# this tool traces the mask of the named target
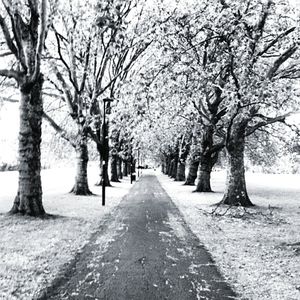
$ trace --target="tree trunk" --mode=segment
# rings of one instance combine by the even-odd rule
[[[185,181],[185,162],[183,160],[179,159],[177,166],[177,170],[176,179],[174,180],[179,181]]]
[[[164,174],[166,174],[166,164],[165,160],[163,160],[161,166],[161,172]]]
[[[170,160],[169,164],[168,173],[167,175],[170,177],[171,177],[173,172],[174,162],[173,160]]]
[[[103,161],[102,173],[102,177],[100,182],[100,186],[102,186],[103,182],[103,176],[104,178],[105,182],[105,186],[111,187],[110,180],[108,174],[108,162],[105,162],[105,166],[104,167],[104,163]],[[105,174],[103,175],[103,170]]]
[[[172,159],[169,157],[168,156],[167,163],[167,171],[166,175],[171,176],[172,170]]]
[[[241,121],[234,123],[230,131],[230,135],[227,141],[226,146],[227,160],[228,158],[227,180],[225,192],[223,198],[221,202],[224,204],[233,205],[237,206],[240,205],[244,207],[254,206],[253,205],[249,198],[246,187],[245,175],[244,160],[245,136],[245,132],[248,121],[242,120]]]
[[[103,162],[101,156],[99,156],[100,160],[99,161],[99,178],[95,185],[97,186],[101,186],[103,184],[101,184],[103,169]]]
[[[117,155],[112,155],[111,160],[111,182],[120,182],[118,178],[117,165],[118,158]]]
[[[19,148],[18,152],[19,156],[19,175],[17,196],[15,198],[13,206],[10,212],[11,214],[19,213],[32,216],[42,216],[46,214],[42,203],[42,188],[40,172],[41,172],[41,154],[40,147],[41,141],[43,105],[42,100],[42,91],[43,79],[41,74],[40,77],[31,87],[25,86],[21,86],[20,117],[19,144]]]
[[[130,175],[131,173],[131,165],[130,161],[126,161],[127,170],[127,174]]]
[[[128,174],[127,161],[125,161],[127,160],[123,161],[123,176],[126,176],[124,177],[128,176]]]
[[[174,158],[173,163],[171,175],[171,178],[176,179],[178,164],[178,158],[176,158],[178,157]]]
[[[119,157],[118,156],[117,163],[117,171],[118,179],[122,179],[123,178],[122,167],[122,159]]]
[[[197,177],[198,168],[199,166],[199,161],[192,161],[190,164],[190,165],[187,178],[184,185],[191,185],[191,186],[195,185],[195,181]]]
[[[200,152],[199,173],[197,185],[195,192],[212,192],[210,180],[211,178],[211,172],[213,167],[217,161],[218,156],[219,148],[214,149],[214,128],[212,124],[208,125],[204,125],[202,131],[201,147]]]
[[[74,186],[70,192],[75,194],[76,195],[90,195],[93,193],[89,190],[87,173],[88,157],[87,136],[88,135],[82,131],[85,129],[79,129],[78,140],[75,151],[76,151],[77,168],[76,173],[75,182]]]

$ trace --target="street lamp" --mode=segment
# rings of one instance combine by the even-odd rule
[[[137,149],[138,153],[138,179],[140,176],[140,148]]]
[[[114,100],[111,98],[104,98],[103,101],[103,148],[102,167],[102,206],[105,206],[105,195],[106,181],[108,166],[109,150],[108,139],[108,135],[106,123],[106,109],[108,108],[105,103],[110,103]]]

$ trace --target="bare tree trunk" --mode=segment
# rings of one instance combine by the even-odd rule
[[[89,190],[87,173],[88,157],[87,136],[83,131],[85,129],[79,129],[80,132],[78,134],[78,140],[76,146],[76,151],[77,167],[74,187],[72,189],[70,192],[75,194],[76,195],[90,195],[93,193]]]
[[[111,182],[120,182],[118,178],[117,166],[117,162],[118,158],[117,155],[112,155],[111,160]]]
[[[226,150],[228,162],[227,176],[227,180],[225,192],[223,198],[221,202],[224,204],[233,205],[237,206],[238,205],[245,207],[253,206],[253,205],[249,198],[247,191],[245,177],[244,159],[245,137],[245,132],[248,121],[242,120],[241,121],[234,123],[230,131],[230,135],[227,140],[226,146]]]
[[[127,170],[127,174],[131,174],[132,169],[131,171],[131,165],[130,161],[126,161]]]
[[[166,158],[164,157],[161,162],[161,172],[164,174],[166,174],[167,170],[166,162]]]
[[[128,173],[127,162],[125,159],[123,162],[123,176],[126,176],[124,177],[128,176]]]
[[[208,153],[206,156],[205,154],[200,158],[199,173],[197,185],[195,192],[212,192],[211,185],[211,175],[212,169],[216,162],[217,162],[218,156],[218,152],[214,152],[212,153]]]
[[[220,144],[214,145],[214,128],[212,124],[203,126],[202,133],[201,146],[200,153],[199,172],[197,186],[195,192],[212,192],[210,180],[211,180],[211,172],[213,167],[217,161],[219,151],[222,149]]]
[[[197,177],[197,174],[199,165],[199,161],[198,160],[196,161],[192,161],[190,164],[187,178],[184,185],[191,185],[191,186],[195,185],[195,181]]]
[[[169,176],[171,176],[172,170],[172,160],[170,156],[168,156],[167,161],[167,173],[165,173]]]
[[[122,167],[122,159],[119,157],[118,156],[117,163],[117,171],[118,179],[122,179],[123,178]]]
[[[173,170],[174,168],[174,161],[175,160],[171,159],[169,165],[168,176],[171,177],[172,177]]]
[[[171,176],[171,178],[176,179],[178,164],[178,157],[177,154],[173,161],[172,171]]]
[[[19,144],[19,171],[18,192],[15,198],[13,206],[10,212],[11,214],[19,213],[34,216],[42,216],[46,214],[42,204],[42,189],[40,171],[41,173],[41,164],[40,160],[41,154],[40,148],[41,140],[43,107],[42,98],[42,91],[43,79],[41,74],[37,81],[32,86],[21,86],[20,117]]]
[[[185,162],[183,160],[179,159],[178,161],[177,168],[176,181],[185,181]]]
[[[99,177],[97,183],[94,185],[99,186],[101,186],[101,182],[103,170],[103,162],[101,157],[99,154]]]
[[[108,164],[106,164],[105,176],[104,181],[105,179],[105,186],[107,186],[111,187],[110,180],[108,175],[108,171],[107,168]],[[100,183],[100,186],[102,186],[103,182],[103,175],[102,176]],[[102,173],[103,174],[103,170]]]

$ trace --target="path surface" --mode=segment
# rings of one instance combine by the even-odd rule
[[[210,256],[197,238],[186,225],[180,213],[161,186],[155,176],[144,175],[134,186],[115,212],[107,220],[97,234],[93,236],[89,244],[85,247],[63,279],[57,282],[44,299],[98,299],[123,300],[170,299],[174,300],[195,299],[221,299],[219,300],[234,299],[234,294],[219,273]]]

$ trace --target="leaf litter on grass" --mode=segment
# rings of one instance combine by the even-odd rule
[[[62,169],[58,170],[47,170],[44,174],[44,182],[51,182],[51,189],[46,189],[50,186],[44,185],[44,205],[47,212],[56,215],[56,217],[47,219],[37,219],[29,217],[11,216],[6,214],[10,207],[14,196],[15,189],[11,188],[15,183],[10,181],[17,180],[17,173],[13,176],[6,177],[4,173],[0,174],[0,179],[5,187],[0,198],[0,299],[31,299],[51,283],[60,272],[63,267],[67,265],[89,240],[90,236],[100,225],[105,216],[109,214],[119,203],[125,194],[127,194],[131,186],[127,178],[121,183],[116,183],[114,188],[107,190],[107,206],[101,207],[101,196],[75,196],[68,193],[68,180],[72,181],[69,176],[69,170]],[[95,194],[101,195],[101,187],[91,187]],[[98,174],[96,169],[89,174],[94,175]],[[67,183],[62,186],[62,182]]]
[[[248,174],[249,182],[249,194],[256,207],[244,209],[240,207],[229,208],[224,206],[218,207],[216,215],[210,213],[216,208],[215,204],[221,201],[225,183],[225,172],[213,172],[212,177],[212,185],[216,193],[192,193],[194,187],[183,186],[180,182],[175,182],[163,175],[158,175],[160,182],[184,216],[186,221],[200,240],[211,253],[224,276],[239,294],[239,299],[268,300],[296,300],[300,299],[299,283],[300,273],[300,257],[297,252],[300,235],[299,203],[300,187],[291,184],[300,181],[299,175],[288,175],[276,176],[276,181],[272,175]],[[276,182],[280,181],[280,187]]]

